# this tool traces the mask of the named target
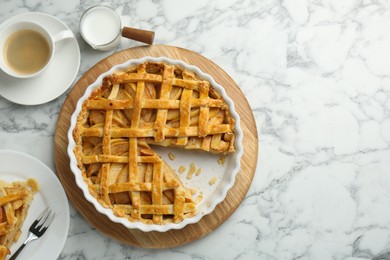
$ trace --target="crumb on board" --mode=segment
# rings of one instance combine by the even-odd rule
[[[190,166],[189,170],[186,177],[187,179],[191,179],[193,174],[195,173],[196,169],[195,165],[193,164],[195,163],[191,163]]]
[[[225,155],[221,155],[218,159],[218,164],[223,166],[225,163],[226,156]]]
[[[186,168],[185,166],[180,166],[178,170],[179,173],[181,174],[185,172]]]
[[[209,184],[211,186],[215,184],[217,180],[217,178],[215,175],[214,177],[210,179]]]
[[[168,155],[169,159],[173,161],[174,159],[175,161],[176,157],[172,152],[169,152]]]
[[[201,173],[202,169],[200,168],[198,168],[195,173],[196,176],[199,176]]]

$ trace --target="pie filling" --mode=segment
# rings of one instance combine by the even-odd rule
[[[193,216],[197,213],[196,203],[191,196],[190,190],[186,188],[172,169],[149,145],[154,145],[201,150],[212,153],[225,154],[234,153],[235,129],[235,121],[230,114],[228,105],[208,81],[201,79],[193,72],[178,66],[160,62],[146,62],[105,77],[100,87],[94,90],[82,105],[73,134],[76,145],[74,151],[78,165],[91,194],[105,207],[111,209],[116,216],[126,218],[130,221],[137,221],[149,224],[157,224],[176,223]]]

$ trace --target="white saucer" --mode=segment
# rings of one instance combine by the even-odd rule
[[[52,170],[36,158],[24,153],[8,150],[0,150],[0,179],[8,182],[19,181],[24,181],[29,178],[33,178],[38,182],[40,189],[34,196],[31,204],[24,224],[22,228],[22,233],[17,242],[11,246],[10,250],[12,255],[17,250],[27,237],[29,227],[37,217],[46,207],[50,207],[56,214],[54,219],[49,228],[43,236],[37,240],[30,243],[19,255],[20,259],[40,260],[41,259],[57,259],[61,252],[65,244],[68,235],[70,218],[68,201],[64,190],[60,182]]]
[[[9,76],[0,70],[0,95],[12,102],[24,105],[36,105],[45,103],[55,99],[65,92],[72,84],[79,70],[80,62],[80,49],[76,37],[57,43],[56,48],[56,52],[51,65],[44,74],[36,78],[28,79],[17,79]],[[54,16],[43,13],[29,12],[14,16],[5,21],[0,25],[0,29],[10,22],[20,21],[25,20],[34,21],[43,25],[52,33],[54,33],[70,28]]]

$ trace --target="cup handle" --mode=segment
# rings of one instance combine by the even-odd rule
[[[64,30],[60,32],[59,32],[53,36],[53,42],[55,43],[61,41],[65,39],[72,38],[74,37],[73,32],[70,30]]]

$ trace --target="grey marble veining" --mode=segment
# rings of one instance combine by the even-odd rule
[[[170,44],[195,51],[212,60],[229,73],[242,89],[252,108],[258,128],[260,152],[257,171],[250,189],[241,205],[223,225],[202,239],[178,248],[159,250],[136,248],[116,242],[94,230],[71,206],[71,220],[68,238],[59,259],[327,259],[361,260],[366,259],[390,259],[390,15],[390,2],[382,0],[326,0],[322,1],[290,0],[240,1],[236,0],[198,1],[105,1],[121,15],[123,25],[155,30],[157,44]],[[53,155],[53,137],[59,112],[67,94],[46,104],[31,107],[14,104],[0,97],[0,148],[17,150],[31,154],[55,170]],[[97,62],[116,51],[140,45],[125,39],[116,50],[103,53],[94,51],[81,39],[78,27],[79,18],[84,9],[100,1],[53,0],[5,1],[0,2],[0,21],[22,12],[32,11],[43,12],[56,16],[68,25],[78,38],[82,56],[78,78]]]

